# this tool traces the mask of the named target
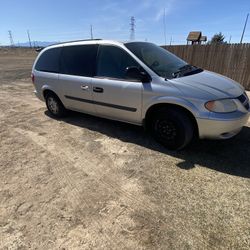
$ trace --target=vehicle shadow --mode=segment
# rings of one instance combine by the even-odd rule
[[[125,142],[133,143],[146,148],[182,159],[183,161],[176,165],[180,168],[187,170],[191,169],[198,165],[212,169],[221,172],[240,177],[250,178],[250,127],[244,127],[240,134],[235,137],[228,140],[199,140],[194,142],[188,147],[180,151],[172,151],[168,150],[156,142],[154,140],[148,133],[146,133],[142,127],[92,116],[75,112],[70,112],[70,115],[60,120],[72,125],[98,132]],[[46,115],[51,117],[48,111],[44,111]]]

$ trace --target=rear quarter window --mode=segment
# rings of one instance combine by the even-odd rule
[[[61,48],[51,48],[53,49],[49,49],[43,52],[39,58],[35,66],[35,69],[39,71],[57,73],[59,73],[59,64],[60,58]]]

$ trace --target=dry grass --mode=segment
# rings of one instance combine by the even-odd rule
[[[30,54],[2,56],[0,52],[0,142],[0,249],[140,249],[250,249],[249,203],[250,199],[250,130],[249,123],[236,138],[226,141],[202,141],[181,152],[176,153],[167,151],[156,143],[138,127],[75,113],[60,121],[49,118],[44,105],[32,95],[33,88],[29,78],[31,65],[34,55]]]

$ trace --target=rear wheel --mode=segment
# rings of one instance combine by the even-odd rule
[[[64,106],[60,100],[56,95],[52,93],[48,93],[45,98],[46,100],[46,104],[47,108],[51,115],[58,118],[62,117],[66,115],[66,110]]]
[[[191,120],[187,114],[183,110],[176,108],[163,108],[156,113],[153,117],[151,121],[151,130],[153,135],[156,140],[162,144],[167,148],[173,150],[178,150],[183,148],[188,145],[191,141],[194,135],[194,127]]]

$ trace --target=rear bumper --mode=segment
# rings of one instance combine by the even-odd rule
[[[37,98],[41,100],[42,101],[44,101],[44,97],[37,92],[37,90],[34,90],[33,92]]]
[[[197,121],[199,132],[199,136],[202,140],[202,138],[215,139],[227,139],[232,137],[239,133],[242,128],[247,122],[249,118],[250,112],[245,113],[237,114],[236,117],[231,117],[227,119],[226,117],[222,117],[222,119],[202,119],[198,118]]]

